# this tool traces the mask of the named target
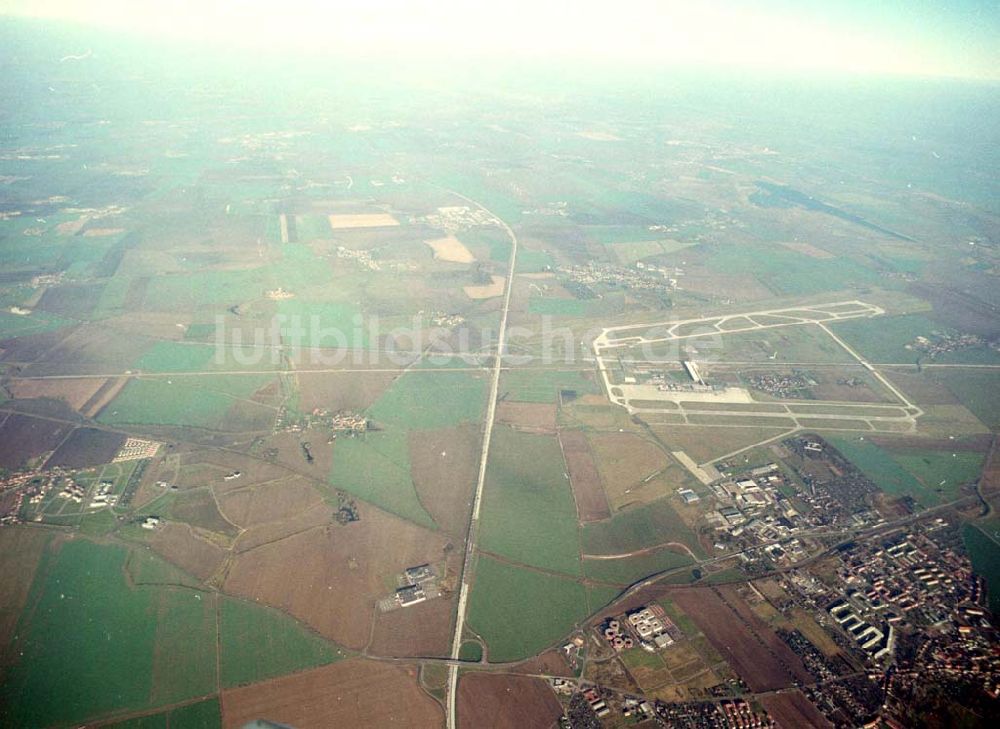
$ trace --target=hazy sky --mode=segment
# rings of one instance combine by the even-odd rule
[[[1000,78],[1000,3],[989,0],[645,0],[0,0],[1,13],[64,19],[130,31],[270,49],[444,57],[495,56],[574,58],[749,67],[773,70],[853,71]]]

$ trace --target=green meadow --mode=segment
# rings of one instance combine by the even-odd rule
[[[272,376],[267,374],[241,375],[205,375],[194,377],[143,379],[131,379],[118,396],[98,416],[98,421],[111,425],[158,425],[220,428],[230,408],[238,403],[245,407],[240,419],[251,419],[255,425],[273,415],[273,410],[257,403],[245,402],[259,389],[269,382]]]
[[[178,586],[176,570],[145,551],[75,539],[62,544],[39,568],[10,650],[20,657],[6,672],[0,691],[0,720],[7,726],[75,725],[107,714],[144,711],[216,693],[218,684],[235,685],[334,661],[344,654],[277,611],[221,597],[222,635],[217,635],[216,594]],[[186,707],[170,720],[170,726],[212,726],[210,707]],[[130,585],[125,572],[137,578],[157,583]],[[151,717],[133,726],[160,726]],[[218,646],[222,674],[216,675]]]
[[[482,549],[525,564],[574,575],[580,574],[579,547],[575,505],[564,469],[561,451],[556,437],[524,433],[507,427],[494,428],[482,510],[479,545]]]
[[[750,271],[766,286],[781,295],[808,295],[851,288],[860,285],[871,285],[879,282],[879,276],[873,269],[852,258],[840,257],[829,259],[820,259],[799,253],[776,244],[768,246],[753,245],[727,246],[719,247],[706,256],[706,264],[720,273],[740,274]]]
[[[683,521],[669,502],[669,498],[665,497],[643,507],[628,509],[615,515],[609,520],[587,524],[583,527],[582,536],[584,552],[588,554],[619,554],[655,546],[669,542],[678,542],[688,547],[695,555],[704,556],[696,535]]]
[[[500,394],[507,399],[524,402],[553,403],[558,402],[560,390],[574,391],[578,396],[599,393],[599,388],[594,382],[586,377],[581,370],[553,370],[524,368],[504,372],[501,379]]]
[[[883,491],[894,496],[912,496],[920,506],[930,507],[953,500],[959,496],[961,486],[972,481],[978,476],[983,460],[983,454],[964,451],[906,450],[889,450],[866,440],[842,437],[829,439],[831,443]]]
[[[427,429],[438,428],[481,419],[486,397],[487,383],[485,375],[467,372],[450,372],[445,368],[420,367],[409,371],[396,379],[388,389],[369,409],[367,413],[370,418],[378,423],[405,427],[409,429]]]
[[[110,729],[221,729],[222,723],[220,703],[218,697],[177,707],[160,713],[151,714],[105,725]]]
[[[361,436],[339,438],[334,447],[333,467],[329,479],[332,486],[341,489],[399,516],[429,528],[435,528],[433,520],[420,503],[411,478],[407,436],[405,430],[370,431]]]
[[[228,687],[255,682],[293,672],[307,666],[324,665],[344,658],[346,654],[331,643],[303,628],[283,614],[271,608],[256,605],[233,598],[224,597],[220,607],[221,683]]]
[[[693,565],[693,560],[688,556],[665,549],[628,558],[610,560],[584,559],[583,566],[585,576],[590,579],[624,585],[629,585],[653,574],[673,569]]]
[[[587,616],[587,595],[584,587],[573,579],[555,577],[527,569],[515,567],[482,555],[478,560],[470,599],[468,626],[484,639],[488,646],[489,662],[503,662],[519,660],[535,654],[561,639],[573,630],[576,624]]]

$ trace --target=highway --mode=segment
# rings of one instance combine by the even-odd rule
[[[480,464],[466,540],[465,551],[461,570],[459,598],[456,615],[448,674],[447,695],[447,729],[455,729],[457,722],[456,700],[459,664],[458,659],[462,642],[476,543],[482,498],[485,483],[490,446],[506,341],[506,332],[516,261],[518,239],[512,229],[496,215],[474,200],[453,192],[458,197],[478,207],[494,218],[505,231],[511,240],[511,249],[497,340],[496,354],[492,365],[491,384],[484,428]]]

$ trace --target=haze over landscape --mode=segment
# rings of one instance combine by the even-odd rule
[[[12,727],[646,727],[989,726],[998,709],[1000,673],[994,612],[1000,608],[1000,478],[996,456],[1000,418],[1000,93],[1000,9],[985,2],[549,2],[183,2],[0,0],[0,640],[0,724]]]

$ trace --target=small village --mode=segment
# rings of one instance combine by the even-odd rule
[[[661,294],[669,293],[677,288],[677,277],[683,275],[683,271],[673,266],[658,266],[640,261],[632,268],[593,262],[585,265],[559,266],[554,270],[563,276],[567,282],[576,285],[571,287],[567,286],[577,298],[599,298],[599,294],[590,287],[600,285],[637,291],[643,291]]]
[[[275,419],[274,432],[301,432],[314,428],[323,428],[332,432],[331,440],[336,438],[337,433],[355,434],[364,432],[370,428],[370,423],[363,414],[350,410],[331,411],[324,408],[316,408],[300,417],[294,418],[290,416],[286,407],[281,407]]]
[[[584,680],[549,678],[549,684],[564,705],[565,712],[558,725],[565,729],[602,729],[608,726],[621,726],[642,725],[672,727],[681,727],[685,729],[768,729],[776,725],[763,709],[739,698],[729,698],[716,701],[668,702],[605,688]]]
[[[987,338],[979,335],[967,333],[957,334],[945,334],[934,332],[930,337],[924,336],[918,336],[911,342],[905,345],[906,349],[915,351],[932,358],[942,355],[970,348],[988,348],[994,351],[1000,351],[1000,338]]]

